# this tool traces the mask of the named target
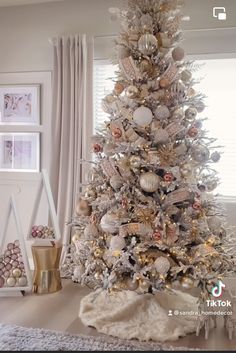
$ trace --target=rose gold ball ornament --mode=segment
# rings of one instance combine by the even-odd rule
[[[143,190],[147,192],[155,192],[157,191],[159,186],[160,180],[159,176],[152,172],[146,172],[148,173],[143,173],[140,177],[140,185]]]
[[[0,288],[2,288],[4,286],[5,282],[4,278],[2,277],[0,277]]]
[[[155,260],[154,265],[156,270],[159,274],[164,275],[168,272],[170,268],[170,264],[169,260],[165,257],[159,256],[161,257],[159,257]]]
[[[161,78],[159,83],[161,88],[166,88],[170,85],[170,81],[166,78]]]
[[[91,214],[92,209],[88,202],[85,200],[80,199],[76,207],[76,211],[77,215],[82,216],[90,216]]]
[[[167,171],[164,175],[164,181],[168,182],[172,182],[174,179],[174,177],[172,173],[168,172]]]
[[[13,277],[9,277],[8,279],[7,277],[6,284],[8,287],[14,287],[16,283],[16,279]]]
[[[27,278],[25,276],[21,276],[23,277],[18,278],[18,285],[21,287],[23,287],[27,285]]]
[[[141,106],[134,111],[133,115],[133,119],[136,124],[140,126],[145,127],[149,125],[152,121],[153,120],[153,116],[152,112],[149,108],[142,106]]]
[[[12,249],[13,251],[14,245],[13,243],[9,243],[7,246],[7,248],[10,252]]]
[[[155,36],[147,33],[148,34],[143,34],[140,38],[138,42],[138,48],[140,52],[144,55],[150,55],[154,53],[157,50],[158,46],[158,42]]]
[[[179,47],[176,47],[172,52],[172,56],[175,61],[179,61],[183,60],[184,56],[185,56],[185,52],[183,48]]]
[[[161,240],[162,236],[161,232],[158,230],[156,230],[153,234],[153,236],[152,236],[155,241],[157,241]]]
[[[199,163],[203,163],[209,160],[210,154],[209,149],[205,146],[200,144],[198,145],[193,147],[191,155],[194,160]]]
[[[201,203],[199,201],[195,201],[193,205],[192,206],[194,210],[199,211],[201,210]]]
[[[125,89],[124,85],[120,82],[116,82],[115,86],[114,87],[114,91],[116,95],[120,95],[124,90]]]
[[[191,127],[188,131],[188,136],[192,138],[196,137],[198,134],[198,129],[195,127]]]
[[[126,286],[128,290],[133,291],[137,290],[139,285],[138,281],[133,280],[132,278],[128,278],[125,282]]]
[[[186,289],[190,289],[193,288],[194,284],[194,281],[190,278],[186,276],[185,276],[181,278],[180,282],[182,287]]]
[[[12,273],[13,277],[18,278],[21,276],[22,272],[19,268],[16,268],[12,270]]]
[[[96,144],[93,145],[93,152],[96,153],[102,152],[102,146],[96,143]]]
[[[125,93],[128,98],[133,99],[137,98],[139,94],[139,90],[136,86],[132,85],[130,85],[126,90],[126,92]]]
[[[197,115],[198,112],[196,108],[192,107],[188,108],[185,112],[185,117],[189,120],[195,119]]]
[[[112,132],[112,136],[116,139],[118,139],[122,137],[122,132],[120,128],[117,127],[113,129]]]

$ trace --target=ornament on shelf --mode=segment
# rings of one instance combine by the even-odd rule
[[[189,107],[185,112],[185,116],[188,120],[192,120],[196,118],[198,112],[196,108],[192,107]]]
[[[158,120],[163,120],[169,118],[170,116],[170,112],[167,106],[162,105],[162,106],[157,107],[157,108],[154,113],[155,118],[160,119]]]
[[[121,69],[123,73],[128,80],[138,80],[141,78],[140,75],[140,74],[136,66],[132,57],[133,56],[130,56],[123,59],[120,59],[119,62]]]
[[[53,228],[51,227],[40,225],[38,226],[34,225],[33,227],[32,225],[31,236],[32,238],[36,238],[45,239],[50,238],[55,239],[55,236]]]
[[[158,46],[158,42],[156,38],[153,34],[143,34],[140,38],[138,42],[138,48],[140,52],[144,55],[148,55],[147,56],[152,54],[157,50]]]
[[[219,152],[216,151],[212,153],[210,157],[212,161],[216,163],[220,160],[221,156]]]
[[[133,99],[137,98],[139,94],[139,90],[136,86],[132,85],[131,85],[127,87],[125,93],[128,98]]]
[[[92,207],[89,205],[88,201],[81,199],[80,199],[77,204],[76,207],[76,214],[79,216],[90,216],[92,211]]]
[[[184,49],[180,47],[176,47],[172,52],[172,56],[175,61],[180,61],[184,59],[185,53]]]
[[[162,257],[159,257],[155,260],[154,265],[157,272],[161,275],[166,275],[170,268],[170,264],[169,260],[165,257],[161,256]]]
[[[134,111],[133,115],[133,119],[136,124],[140,126],[145,127],[149,125],[152,121],[153,120],[153,116],[152,112],[149,108],[142,106],[141,106]]]
[[[193,160],[199,163],[204,163],[209,160],[210,154],[209,150],[206,146],[199,144],[200,145],[193,146],[192,149],[192,153],[191,153]]]
[[[152,193],[157,191],[160,183],[160,178],[159,176],[152,172],[149,172],[141,174],[139,182],[141,187],[144,191]]]

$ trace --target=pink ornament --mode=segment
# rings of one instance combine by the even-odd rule
[[[15,240],[14,243],[15,247],[19,247],[20,245],[20,244],[19,240]]]
[[[19,262],[15,260],[12,262],[12,266],[16,268],[17,267],[19,266]]]
[[[122,134],[122,132],[120,128],[114,128],[114,130],[112,132],[112,136],[116,139],[117,139],[121,138]]]
[[[201,203],[199,201],[195,201],[193,205],[192,206],[194,210],[201,210]]]
[[[36,238],[37,236],[37,232],[36,231],[32,231],[32,233],[31,234],[33,238]]]
[[[164,179],[166,182],[172,182],[174,179],[174,177],[172,173],[168,172],[166,174],[165,172]]]
[[[14,251],[15,254],[19,254],[20,252],[20,248],[19,247],[15,247],[13,251]]]
[[[10,271],[5,270],[4,273],[4,277],[7,278],[10,276]]]
[[[40,230],[37,234],[38,239],[39,238],[42,238],[42,234],[43,234]]]
[[[21,269],[24,269],[24,263],[22,261],[19,265],[20,270]]]
[[[96,153],[102,152],[102,146],[98,144],[94,144],[93,147],[93,152]]]
[[[4,256],[7,257],[11,256],[11,251],[7,250],[4,252]]]
[[[10,257],[5,257],[4,260],[6,264],[9,263],[10,263],[11,259]]]
[[[6,269],[6,270],[10,271],[12,268],[12,267],[11,263],[7,263],[5,267]]]
[[[16,254],[12,254],[11,257],[12,260],[16,260],[18,257],[18,255]]]
[[[195,127],[193,127],[188,130],[188,135],[193,138],[197,136],[198,134],[198,129]]]
[[[2,262],[0,262],[0,270],[1,270],[5,268],[5,264]]]
[[[153,239],[157,241],[160,240],[161,240],[162,236],[161,232],[158,230],[156,230],[153,234]]]

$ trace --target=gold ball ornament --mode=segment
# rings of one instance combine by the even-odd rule
[[[12,274],[14,278],[19,278],[21,276],[22,272],[19,268],[16,268],[12,270]]]
[[[161,78],[159,83],[161,88],[166,88],[170,85],[170,81],[166,78]]]
[[[136,124],[140,126],[145,127],[149,125],[152,121],[153,120],[153,116],[152,112],[149,108],[142,106],[141,106],[134,111],[133,115],[133,119]]]
[[[181,286],[185,289],[190,289],[194,287],[194,281],[189,277],[185,276],[181,278],[180,282]]]
[[[184,56],[185,56],[185,52],[183,48],[179,47],[176,47],[172,52],[172,56],[175,61],[179,61],[183,60]]]
[[[169,260],[165,257],[161,257],[163,256],[159,257],[155,260],[155,261],[154,265],[156,270],[159,274],[164,275],[168,272],[170,268],[170,264]]]
[[[130,85],[126,90],[126,92],[125,93],[128,98],[133,99],[137,98],[139,94],[139,90],[136,86]]]
[[[137,290],[139,286],[139,284],[137,280],[134,281],[132,278],[128,278],[125,282],[125,284],[128,290],[133,291]]]
[[[14,287],[16,284],[16,279],[13,277],[9,277],[8,279],[7,277],[6,284],[8,287]]]
[[[148,292],[150,287],[150,283],[148,281],[144,280],[140,280],[139,285],[139,289],[140,289],[142,293],[146,293]]]
[[[155,192],[157,191],[159,186],[160,180],[159,176],[152,172],[146,172],[148,173],[143,173],[140,177],[140,185],[143,190],[147,192]]]
[[[79,216],[90,216],[92,211],[92,209],[88,202],[85,200],[80,199],[76,207],[76,214]]]
[[[115,86],[114,87],[114,91],[116,95],[120,95],[124,90],[125,89],[124,85],[120,82],[116,82]]]
[[[75,243],[80,240],[80,234],[81,233],[77,232],[72,236],[71,242],[72,240],[72,243],[76,244]]]
[[[131,156],[129,161],[130,163],[130,167],[136,169],[140,168],[141,164],[141,158],[138,156],[135,155]]]
[[[158,46],[158,42],[155,36],[151,34],[143,34],[140,38],[138,42],[138,48],[140,52],[144,55],[150,55],[154,53],[157,50]]]

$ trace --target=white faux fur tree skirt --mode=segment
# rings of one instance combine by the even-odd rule
[[[150,340],[162,342],[175,340],[189,333],[196,332],[197,316],[188,316],[174,315],[174,310],[185,311],[198,311],[197,298],[185,293],[176,290],[173,294],[161,292],[155,295],[147,294],[138,294],[132,291],[124,291],[113,294],[109,294],[105,291],[92,293],[83,298],[80,306],[79,315],[84,325],[94,327],[101,333],[124,339],[137,339],[141,341],[146,341]],[[169,310],[173,310],[173,316],[168,316]]]

